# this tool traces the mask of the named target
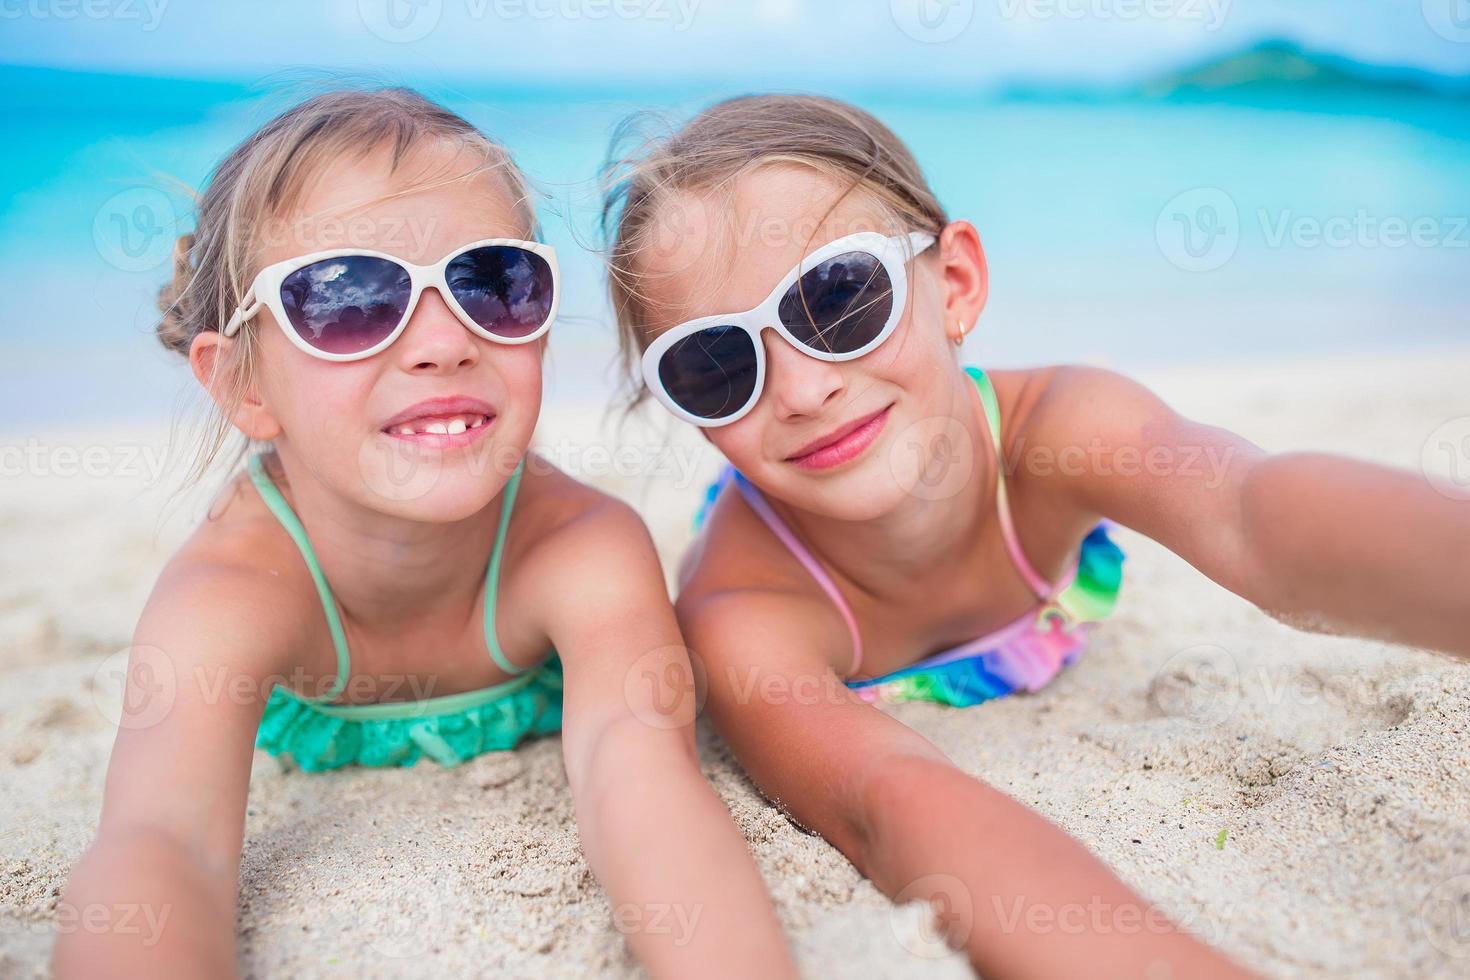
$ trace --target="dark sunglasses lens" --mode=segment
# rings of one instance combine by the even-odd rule
[[[884,329],[892,308],[892,282],[886,269],[876,256],[866,252],[856,251],[839,254],[824,261],[807,272],[789,289],[779,305],[779,316],[782,322],[800,342],[816,350],[840,354],[853,352],[872,342]]]
[[[658,364],[659,379],[673,402],[692,415],[713,420],[728,417],[746,405],[754,393],[757,374],[756,352],[751,336],[742,329],[726,326],[715,326],[681,339],[664,352]]]
[[[281,299],[292,329],[312,347],[330,354],[353,354],[372,348],[389,336],[402,320],[412,292],[410,276],[404,268],[391,260],[368,256],[348,256],[322,260],[292,272],[281,284]]]
[[[547,261],[535,253],[513,246],[485,246],[467,251],[450,262],[446,270],[446,278],[452,295],[473,321],[488,332],[509,339],[524,337],[539,329],[550,317],[554,290],[552,271]]]

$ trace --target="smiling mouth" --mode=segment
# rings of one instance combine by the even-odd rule
[[[787,461],[806,469],[820,470],[837,466],[861,455],[876,439],[885,424],[892,404],[878,411],[841,427],[836,433],[829,435],[788,457]]]
[[[453,450],[470,445],[482,437],[491,428],[496,415],[477,412],[442,414],[426,414],[382,428],[383,434],[400,443],[419,448],[431,450]]]
[[[386,427],[382,431],[390,435],[409,437],[424,435],[457,435],[486,426],[493,420],[494,416],[477,413],[456,413],[447,415],[426,415],[401,423]]]

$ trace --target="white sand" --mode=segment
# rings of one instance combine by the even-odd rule
[[[1470,667],[1422,652],[1293,632],[1215,586],[1159,547],[1125,532],[1128,561],[1121,609],[1082,661],[1042,693],[964,710],[909,704],[893,709],[965,767],[1060,823],[1147,895],[1248,964],[1272,976],[1457,977],[1470,974]],[[353,771],[317,777],[290,773],[258,754],[247,823],[239,916],[243,969],[253,976],[636,975],[580,852],[555,738],[449,770]],[[15,450],[8,450],[0,517],[0,837],[0,977],[44,976],[61,886],[94,830],[117,703],[114,652],[124,647],[156,571],[197,513],[199,494],[164,507],[165,491],[124,471],[130,452],[159,451],[164,433],[75,431],[34,436],[48,472],[14,476]],[[1321,448],[1417,469],[1427,437],[1448,420],[1470,417],[1463,351],[1336,363],[1215,368],[1141,375],[1186,414],[1234,428],[1270,449]],[[828,977],[967,976],[962,962],[919,956],[923,928],[913,909],[894,909],[830,847],[798,830],[756,795],[715,738],[703,733],[704,766],[750,841],[806,975]],[[550,412],[541,436],[554,459],[640,505],[670,563],[683,546],[702,482],[680,487],[673,468],[692,461],[706,477],[718,460],[679,427],[655,480],[610,472],[611,463],[557,449],[561,436],[584,443],[596,411]],[[108,475],[67,475],[61,447],[93,448]]]

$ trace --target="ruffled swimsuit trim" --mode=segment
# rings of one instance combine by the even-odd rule
[[[337,674],[329,692],[312,699],[279,685],[272,690],[257,735],[257,746],[274,755],[288,757],[305,771],[320,771],[348,766],[411,766],[424,756],[449,767],[485,752],[511,749],[525,738],[561,730],[562,665],[554,652],[531,670],[519,669],[507,659],[496,638],[495,609],[504,539],[524,466],[519,464],[505,487],[495,544],[487,567],[484,625],[487,648],[498,667],[516,676],[487,688],[412,701],[359,704],[332,704],[349,682],[351,661],[339,612],[303,525],[267,473],[260,455],[249,459],[250,476],[265,503],[295,542],[316,584],[337,655]]]
[[[1020,549],[1005,489],[999,403],[989,378],[977,368],[964,369],[977,386],[997,458],[997,510],[1003,537],[1016,569],[1040,600],[1038,606],[1007,626],[879,677],[845,680],[845,684],[868,701],[928,701],[964,707],[1019,691],[1037,691],[1080,655],[1092,626],[1112,613],[1121,587],[1123,552],[1108,536],[1108,522],[1099,523],[1082,542],[1076,563],[1053,585],[1036,572]],[[701,526],[712,504],[726,485],[733,483],[749,505],[815,579],[843,616],[854,648],[850,675],[858,673],[862,659],[861,634],[847,601],[823,565],[742,473],[729,466],[709,488],[695,524]]]

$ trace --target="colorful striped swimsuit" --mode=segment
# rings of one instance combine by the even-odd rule
[[[907,667],[871,679],[848,679],[846,685],[868,701],[930,701],[956,706],[969,706],[1018,691],[1036,691],[1079,657],[1092,625],[1112,613],[1120,586],[1123,553],[1109,537],[1106,523],[1099,524],[1083,539],[1077,560],[1056,584],[1050,584],[1036,572],[1020,548],[1007,500],[1003,465],[997,465],[997,511],[1005,544],[1017,570],[1038,598],[1039,605],[1009,625],[974,640],[927,657]],[[834,581],[812,553],[744,475],[729,466],[711,486],[695,523],[700,526],[723,486],[733,482],[747,503],[831,598],[846,623],[854,653],[850,676],[858,672],[862,659],[862,640],[854,615]],[[999,463],[1003,463],[999,403],[989,378],[975,367],[964,369],[977,386]]]

